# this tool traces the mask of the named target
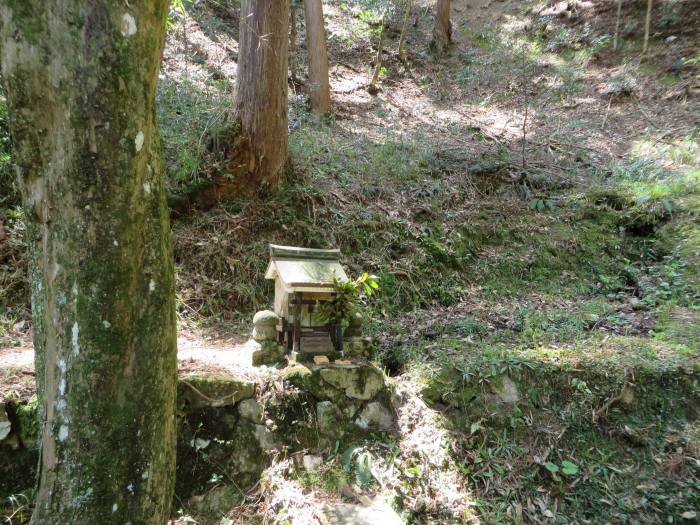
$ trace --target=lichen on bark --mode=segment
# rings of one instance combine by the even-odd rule
[[[173,488],[175,449],[175,394],[176,364],[173,269],[159,140],[154,117],[155,91],[163,43],[167,0],[143,0],[139,2],[62,0],[9,0],[0,4],[0,41],[3,83],[7,96],[14,156],[27,219],[30,271],[42,444],[34,524],[163,524],[168,520]]]

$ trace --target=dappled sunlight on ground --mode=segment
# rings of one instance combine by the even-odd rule
[[[372,1],[325,1],[333,115],[320,120],[310,114],[304,90],[306,46],[299,12],[299,84],[290,85],[288,179],[274,196],[249,200],[231,199],[205,212],[191,210],[173,220],[181,374],[226,374],[283,385],[277,370],[253,367],[247,334],[253,311],[268,307],[273,293],[263,279],[269,242],[317,247],[340,247],[349,274],[378,273],[381,288],[367,314],[366,330],[377,339],[378,360],[394,378],[392,395],[401,399],[397,432],[361,443],[373,463],[371,490],[342,489],[337,480],[348,478],[340,442],[321,452],[325,463],[318,472],[306,472],[295,458],[281,456],[240,506],[227,515],[233,524],[255,518],[313,524],[324,503],[384,497],[417,523],[475,522],[626,521],[696,511],[698,468],[697,378],[700,356],[698,301],[700,178],[700,82],[698,63],[687,60],[700,50],[698,10],[692,0],[658,1],[649,57],[640,56],[644,5],[624,1],[619,51],[611,50],[615,0],[574,1],[452,0],[453,47],[438,61],[430,47],[433,1],[416,1],[409,20],[406,65],[397,56],[401,11],[390,11],[377,94],[366,91],[375,65],[381,15]],[[218,168],[209,148],[235,99],[238,18],[234,2],[200,2],[170,30],[157,97],[170,191],[197,186]],[[26,396],[34,388],[29,320],[15,313],[4,321],[0,348],[0,385]],[[498,399],[512,383],[517,402],[504,405]],[[19,240],[21,228],[7,229]]]
[[[178,336],[178,366],[180,374],[199,373],[222,374],[229,374],[240,378],[257,379],[267,375],[268,371],[267,367],[252,367],[252,354],[256,344],[241,336],[211,336],[195,331],[182,333]],[[0,370],[15,370],[33,373],[34,367],[34,353],[30,341],[24,339],[20,347],[11,347],[0,350]],[[5,382],[3,377],[0,373],[0,400],[6,395],[6,390],[14,386],[9,382]],[[34,385],[30,383],[29,387],[34,391]]]

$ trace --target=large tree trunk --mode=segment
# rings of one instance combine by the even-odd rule
[[[304,0],[306,28],[306,36],[309,67],[310,95],[312,110],[318,114],[326,114],[331,112],[331,106],[329,79],[329,71],[324,18],[322,7],[322,0]]]
[[[451,41],[450,3],[450,0],[437,0],[436,13],[436,20],[434,30],[434,41],[436,50],[439,55],[443,55],[447,50]]]
[[[244,168],[243,173],[238,172],[236,182],[242,194],[260,190],[274,190],[280,184],[287,157],[287,106],[288,39],[289,5],[286,0],[241,0],[240,40],[239,44],[237,114],[240,119],[242,142],[240,146],[237,162]]]
[[[7,96],[15,160],[26,214],[38,390],[42,407],[42,443],[34,525],[165,524],[169,516],[174,484],[176,351],[173,266],[158,132],[155,125],[154,103],[168,6],[167,0],[6,0],[0,3],[0,43],[3,81]]]

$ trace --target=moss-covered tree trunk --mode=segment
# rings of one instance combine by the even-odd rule
[[[174,486],[176,356],[173,267],[158,133],[155,124],[154,103],[168,4],[165,0],[6,0],[0,2],[0,40],[2,77],[7,96],[15,160],[26,214],[38,389],[42,404],[42,447],[39,469],[39,485],[33,522],[37,525],[166,524]]]
[[[239,161],[244,165],[245,173],[237,176],[237,183],[244,194],[256,190],[273,190],[280,184],[287,158],[288,110],[287,94],[289,5],[287,0],[242,0],[241,9],[238,72],[238,92],[236,106],[237,114],[240,121],[245,153]]]
[[[318,114],[326,114],[331,112],[331,106],[328,58],[322,0],[304,0],[306,28],[306,36],[308,60],[309,87],[311,106],[313,111]]]
[[[443,55],[447,50],[451,42],[451,34],[452,32],[450,18],[450,0],[437,0],[436,11],[436,18],[434,30],[434,43],[438,55]]]

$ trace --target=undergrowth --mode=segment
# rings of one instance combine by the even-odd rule
[[[339,135],[333,125],[307,126],[291,135],[290,144],[294,172],[278,192],[268,200],[228,202],[207,214],[176,223],[176,257],[180,264],[181,300],[207,320],[230,311],[246,314],[265,305],[270,291],[260,278],[267,260],[267,242],[317,247],[339,246],[352,273],[366,269],[378,274],[383,284],[377,310],[387,314],[434,306],[448,306],[460,302],[471,287],[492,298],[535,292],[569,298],[599,293],[612,298],[629,294],[642,296],[648,307],[673,295],[679,302],[693,303],[695,262],[679,256],[674,228],[694,230],[688,218],[689,196],[696,195],[697,181],[693,174],[681,182],[655,182],[651,187],[635,180],[635,173],[616,166],[619,182],[600,184],[584,194],[559,193],[552,196],[557,202],[555,210],[535,211],[519,196],[516,184],[498,184],[470,174],[469,164],[459,174],[441,169],[440,151],[422,141],[388,135],[372,140],[345,132]],[[676,274],[686,276],[675,280],[667,274],[675,267]]]
[[[604,155],[589,146],[564,141],[576,126],[603,131],[608,121],[566,119],[551,137],[533,124],[527,139],[500,137],[466,119],[435,140],[436,127],[414,122],[410,128],[377,124],[369,132],[344,112],[320,124],[308,116],[302,96],[291,97],[288,177],[277,193],[263,199],[230,199],[205,212],[190,210],[173,218],[178,313],[183,323],[220,328],[241,321],[247,327],[255,310],[269,307],[273,290],[263,278],[270,243],[341,249],[350,276],[368,271],[379,276],[381,291],[372,305],[368,331],[378,339],[378,359],[389,373],[421,382],[423,398],[448,419],[456,438],[451,451],[463,483],[474,489],[475,507],[485,522],[674,522],[700,509],[698,357],[700,350],[700,155],[697,127],[682,137],[640,128],[624,156]],[[465,102],[499,116],[531,109],[530,120],[546,121],[552,107],[577,100],[610,56],[610,35],[575,20],[583,11],[562,22],[551,16],[533,16],[520,32],[496,21],[477,30],[454,28],[469,39],[438,67],[428,53],[413,52],[411,78],[426,103],[440,108]],[[230,81],[219,71],[202,78],[167,76],[159,83],[158,110],[171,200],[194,190],[218,169],[209,144],[235,96]],[[11,167],[4,98],[0,99],[0,234],[6,236],[0,245],[0,336],[28,317],[22,217]],[[348,71],[368,71],[372,45],[377,39],[377,1],[333,4],[327,19],[338,26],[329,36],[329,48],[339,63],[358,61]],[[636,100],[655,68],[625,54],[598,91],[605,109]],[[300,474],[300,485],[336,492],[351,476],[336,451],[332,463],[315,475]],[[229,32],[236,1],[198,3],[208,33]],[[367,116],[381,120],[396,109],[377,96],[367,104]],[[419,465],[396,465],[417,486],[423,474]],[[393,79],[384,86],[389,94],[401,79],[391,53],[386,58]],[[425,13],[410,28],[410,38],[422,38]],[[675,86],[687,72],[683,68],[659,81]],[[518,400],[504,404],[496,399],[507,394],[512,380]],[[624,35],[622,50],[631,53],[639,41]],[[188,68],[203,62],[201,49],[194,49]],[[658,30],[667,34],[679,23],[670,19]],[[395,443],[374,455],[393,458]],[[182,21],[175,17],[170,38]]]

